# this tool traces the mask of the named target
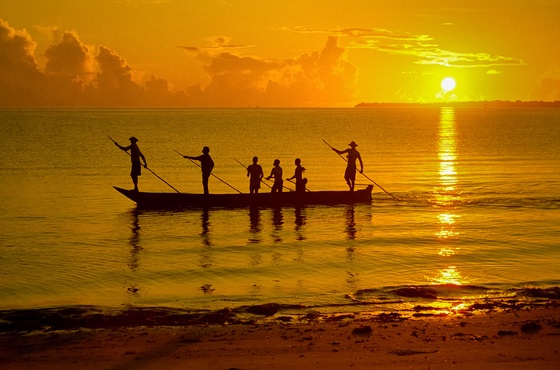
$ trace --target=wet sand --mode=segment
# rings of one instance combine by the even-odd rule
[[[183,314],[163,309],[138,309],[110,313],[91,308],[73,308],[50,310],[4,311],[0,315],[0,369],[274,369],[300,368],[315,369],[372,369],[558,369],[560,365],[560,304],[553,300],[546,303],[502,309],[481,306],[479,310],[449,314],[419,313],[406,317],[398,313],[370,314],[331,314],[282,315],[277,306],[267,305],[251,308],[242,313],[225,310],[209,313]]]

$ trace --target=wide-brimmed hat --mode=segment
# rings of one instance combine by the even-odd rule
[[[131,137],[128,139],[132,142],[138,142],[139,140],[135,137]]]
[[[356,147],[359,145],[357,144],[353,141],[349,144],[348,145],[352,147]]]

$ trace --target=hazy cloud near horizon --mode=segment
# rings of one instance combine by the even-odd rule
[[[524,65],[525,61],[515,58],[478,52],[466,53],[441,49],[430,35],[418,35],[375,28],[350,28],[321,30],[304,27],[284,28],[287,31],[303,33],[322,33],[350,37],[354,39],[350,47],[360,49],[370,49],[385,53],[406,55],[418,58],[415,64],[438,65],[460,68],[480,67],[485,68],[493,66],[507,66]]]
[[[64,31],[58,41],[47,47],[44,57],[45,63],[42,69],[35,54],[36,44],[26,30],[16,30],[5,21],[0,19],[0,83],[3,87],[0,91],[0,107],[29,107],[54,106],[77,107],[183,106],[214,107],[283,106],[290,107],[351,105],[354,100],[353,94],[357,68],[343,58],[345,50],[339,46],[337,36],[329,36],[322,50],[302,55],[295,59],[273,60],[234,54],[234,50],[248,47],[230,44],[226,37],[215,38],[212,48],[180,47],[203,62],[210,82],[207,86],[193,85],[182,91],[171,91],[169,81],[152,76],[145,80],[143,71],[134,71],[123,57],[113,50],[103,45],[93,46],[84,44],[76,31]]]

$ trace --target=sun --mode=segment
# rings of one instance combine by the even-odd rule
[[[441,87],[445,92],[451,91],[455,88],[456,84],[455,80],[451,77],[445,77],[441,82]]]

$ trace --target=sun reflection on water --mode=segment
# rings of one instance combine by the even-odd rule
[[[439,184],[434,188],[435,200],[435,204],[443,206],[452,205],[461,199],[460,195],[457,193],[456,188],[458,181],[456,166],[457,155],[456,154],[456,141],[454,108],[442,108],[440,114],[440,125],[438,138]]]
[[[442,285],[452,284],[453,285],[463,285],[465,282],[465,280],[461,274],[457,269],[456,266],[450,266],[439,270],[436,276],[431,279],[433,284]]]
[[[457,191],[458,177],[458,172],[456,166],[457,157],[456,149],[455,117],[453,108],[442,108],[440,114],[440,125],[438,139],[438,160],[439,166],[438,170],[439,178],[439,183],[434,188],[435,197],[434,202],[436,206],[441,207],[441,211],[437,216],[437,224],[435,234],[442,244],[438,252],[438,257],[450,259],[448,263],[453,261],[460,249],[457,244],[460,233],[457,229],[457,224],[461,217],[454,206],[462,201],[461,194]],[[444,268],[439,268],[434,277],[427,277],[431,284],[446,285],[444,284],[463,285],[469,280],[463,277],[455,265],[448,265]]]

